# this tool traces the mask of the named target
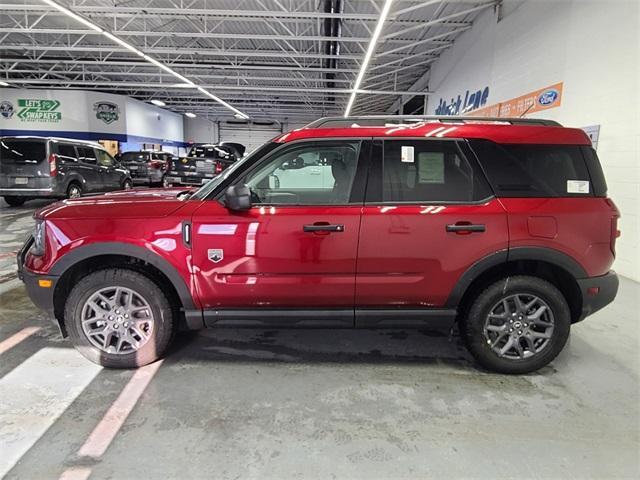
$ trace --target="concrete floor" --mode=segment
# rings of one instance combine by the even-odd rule
[[[343,478],[384,479],[451,478],[640,478],[640,385],[639,312],[640,285],[623,279],[617,302],[572,329],[570,343],[557,360],[538,373],[524,376],[502,376],[479,371],[459,343],[438,332],[314,330],[303,331],[213,330],[181,335],[160,368],[137,372],[100,369],[82,358],[33,307],[21,287],[11,280],[11,266],[7,263],[0,303],[0,346],[13,342],[0,356],[0,477],[11,479],[65,478],[70,479],[208,478],[233,479]],[[19,211],[0,207],[1,234],[18,236],[29,213],[29,204]],[[0,255],[10,252],[10,238],[0,245]]]

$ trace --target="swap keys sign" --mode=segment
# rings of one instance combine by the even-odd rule
[[[61,104],[59,100],[39,99],[18,99],[18,106],[19,110],[17,115],[22,121],[33,122],[52,122],[56,123],[61,121],[62,113],[58,110]]]

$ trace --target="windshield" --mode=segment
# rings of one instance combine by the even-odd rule
[[[217,176],[212,179],[191,195],[192,198],[203,200],[209,196],[213,191],[236,171],[247,165],[277,147],[280,144],[272,143],[268,143],[256,148],[240,160],[236,162]]]

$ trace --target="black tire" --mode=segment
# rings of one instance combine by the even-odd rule
[[[133,183],[131,179],[125,179],[123,182],[122,186],[122,190],[129,190],[133,188]]]
[[[494,283],[477,295],[466,315],[461,321],[461,333],[468,349],[480,365],[491,371],[509,374],[520,374],[533,372],[547,365],[558,355],[565,345],[569,336],[571,321],[570,309],[564,296],[554,285],[540,278],[528,276],[512,276]],[[553,316],[553,329],[545,346],[528,358],[511,358],[503,356],[492,349],[491,340],[486,337],[484,329],[488,316],[499,302],[516,294],[521,295],[525,298],[537,297],[545,303]],[[511,335],[515,336],[524,330],[512,333],[511,325],[507,325],[505,331],[499,335],[506,335],[505,345]],[[525,337],[516,341],[528,349]],[[500,313],[508,318],[514,313]],[[525,314],[524,322],[528,321]]]
[[[171,188],[172,186],[172,184],[168,182],[167,176],[166,175],[162,177],[162,179],[161,184],[162,188]]]
[[[16,207],[21,206],[25,203],[27,199],[26,197],[12,196],[4,196],[4,199],[7,204],[12,207]]]
[[[70,183],[69,182],[66,193],[66,198],[69,199],[78,198],[82,196],[82,187],[78,182],[74,181]]]
[[[130,270],[113,268],[98,271],[88,275],[78,282],[69,295],[66,301],[64,315],[65,325],[70,338],[76,349],[84,356],[93,362],[106,367],[117,368],[137,368],[156,361],[164,355],[173,337],[175,323],[172,309],[167,298],[158,285],[144,275]],[[85,303],[93,294],[102,289],[116,286],[131,289],[144,298],[147,302],[153,314],[154,321],[153,328],[148,341],[137,350],[130,353],[109,353],[95,346],[83,331],[82,326],[82,311]]]

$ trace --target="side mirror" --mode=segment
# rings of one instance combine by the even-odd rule
[[[251,193],[250,188],[246,185],[229,186],[225,192],[225,205],[229,210],[236,211],[240,211],[249,210],[251,207]]]

